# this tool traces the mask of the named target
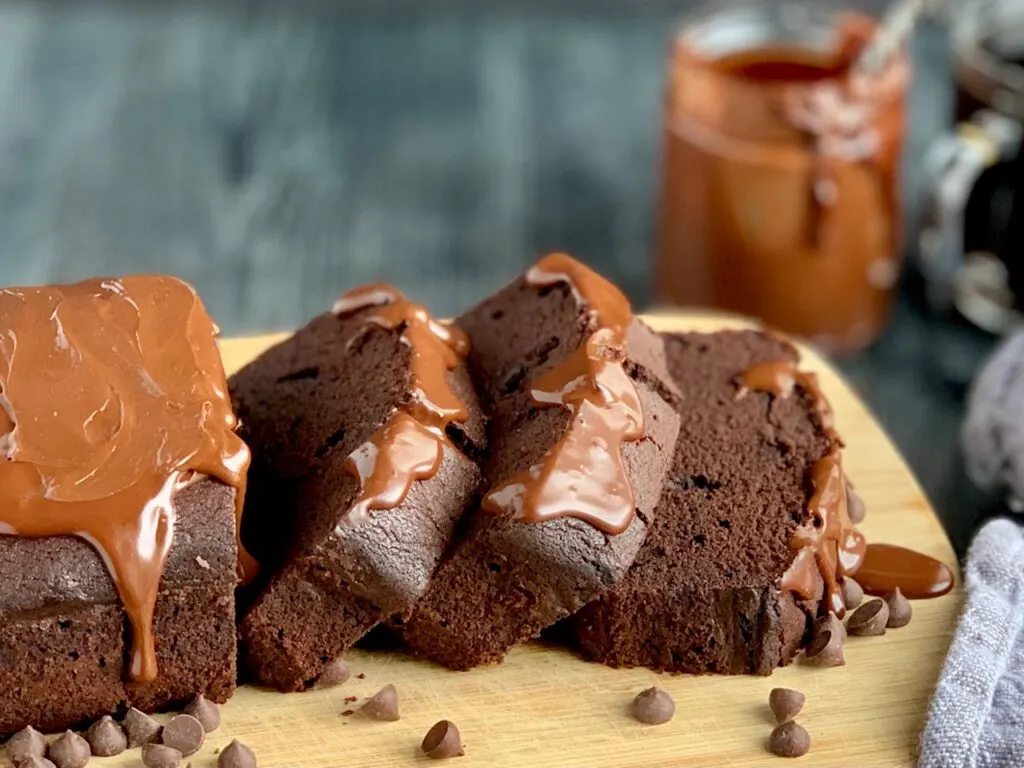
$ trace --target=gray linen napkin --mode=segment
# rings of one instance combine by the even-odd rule
[[[1011,507],[1024,509],[1024,329],[1003,341],[984,366],[972,385],[967,404],[967,413],[961,434],[967,471],[974,483],[984,490],[1008,493]]]
[[[921,739],[919,768],[1024,768],[1024,530],[1011,520],[998,519],[985,524],[970,547],[964,578],[967,600],[931,705],[927,724]]]

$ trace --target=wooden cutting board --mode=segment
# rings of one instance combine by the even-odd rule
[[[960,588],[942,599],[915,602],[912,624],[878,638],[849,638],[845,668],[815,669],[796,663],[768,678],[668,676],[645,670],[614,670],[583,661],[564,648],[532,644],[514,651],[503,665],[460,674],[398,654],[352,652],[347,657],[353,672],[365,675],[333,690],[286,695],[244,687],[223,710],[224,723],[193,760],[195,767],[214,764],[214,750],[237,738],[255,749],[262,767],[363,768],[431,763],[417,751],[421,738],[434,722],[445,717],[459,725],[467,754],[453,763],[461,768],[480,766],[621,768],[644,766],[760,766],[786,763],[766,753],[765,744],[773,723],[766,702],[773,686],[794,687],[807,693],[807,704],[799,719],[812,735],[812,750],[801,762],[816,766],[911,766],[931,694],[962,603]],[[818,371],[847,444],[846,469],[870,510],[862,529],[869,540],[907,545],[956,566],[955,556],[929,504],[901,457],[862,403],[821,358],[805,350],[803,368]],[[674,696],[678,712],[669,724],[653,727],[639,725],[627,715],[627,705],[638,691],[655,684]],[[400,723],[378,723],[340,715],[389,682],[398,688],[402,715]],[[736,324],[736,320],[708,315],[667,315],[648,318],[658,330],[715,330]],[[282,336],[227,340],[222,345],[226,367],[232,372]],[[97,764],[116,766],[138,765],[138,753]]]

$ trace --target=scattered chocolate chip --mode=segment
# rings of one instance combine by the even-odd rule
[[[56,768],[53,762],[43,757],[33,755],[20,762],[12,763],[19,768]]]
[[[805,649],[804,661],[809,664],[822,667],[836,667],[845,665],[843,650],[845,633],[839,633],[828,630],[823,630],[814,637]]]
[[[400,719],[397,689],[392,684],[388,684],[370,698],[360,709],[361,713],[373,719],[383,721],[396,721]]]
[[[120,725],[109,716],[104,716],[87,730],[86,737],[91,749],[92,755],[104,757],[119,755],[127,749],[127,739]]]
[[[790,721],[777,726],[771,733],[769,741],[769,750],[778,757],[795,758],[805,755],[810,750],[810,737],[805,728],[794,721]]]
[[[161,738],[163,744],[178,750],[184,756],[188,756],[197,752],[203,745],[205,738],[205,732],[201,723],[193,715],[182,714],[174,717],[164,726]]]
[[[356,678],[361,680],[365,679],[366,676],[365,673],[360,673],[356,675]]]
[[[32,757],[44,757],[46,753],[46,740],[43,734],[32,727],[28,726],[14,735],[6,742],[6,753],[11,762],[16,766]]]
[[[185,714],[190,715],[198,720],[206,734],[212,733],[220,726],[221,718],[218,706],[204,697],[203,695],[199,695],[188,704],[184,710]]]
[[[862,523],[866,516],[866,506],[863,500],[858,494],[853,491],[852,486],[848,485],[847,492],[847,510],[850,521],[856,525]]]
[[[316,687],[323,688],[338,686],[346,682],[350,677],[350,671],[348,665],[344,660],[339,658],[331,664],[327,666],[318,678],[316,682]]]
[[[357,696],[348,696],[343,700],[347,703],[353,703],[359,700]]]
[[[122,727],[126,734],[128,747],[133,748],[157,741],[162,727],[149,716],[135,708],[130,708],[122,722]]]
[[[839,636],[845,641],[847,633],[846,627],[834,612],[829,612],[828,616],[817,619],[815,623],[812,639],[826,631]]]
[[[884,600],[888,607],[889,615],[886,623],[886,627],[891,628],[901,628],[907,625],[911,621],[912,615],[912,608],[910,603],[897,586],[894,591],[885,596]]]
[[[423,739],[420,747],[426,756],[432,759],[441,759],[460,756],[464,755],[464,748],[460,734],[455,724],[447,720],[442,720],[435,724],[428,732]]]
[[[345,717],[351,716],[356,711],[351,709],[348,709],[341,712],[341,715]]]
[[[183,757],[182,753],[178,750],[172,747],[161,744],[156,744],[148,743],[142,746],[142,758],[143,764],[149,768],[178,768]]]
[[[861,586],[851,577],[848,576],[843,578],[841,589],[845,607],[849,611],[855,610],[863,602],[864,596],[864,592]]]
[[[47,757],[55,764],[56,768],[83,768],[88,763],[91,756],[91,751],[88,743],[82,736],[70,730],[68,730],[49,746]]]
[[[861,636],[873,636],[885,634],[889,611],[887,604],[882,599],[873,599],[861,605],[850,617],[847,622],[847,629],[850,634]]]
[[[630,712],[635,719],[644,724],[655,725],[663,724],[671,720],[675,711],[675,703],[671,696],[661,688],[652,687],[638,693],[631,703]]]
[[[769,705],[776,719],[777,723],[781,724],[793,720],[802,709],[806,700],[806,695],[797,690],[785,688],[773,688],[769,696]]]
[[[221,752],[217,762],[218,768],[257,768],[257,761],[255,755],[251,749],[234,739],[230,745]]]

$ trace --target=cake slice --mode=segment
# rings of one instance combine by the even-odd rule
[[[58,286],[0,289],[0,626],[0,736],[30,725],[45,730],[64,729],[132,706],[149,711],[185,702],[199,693],[219,703],[234,691],[236,648],[234,597],[238,560],[236,515],[244,493],[248,450],[232,430],[235,424],[215,338],[216,329],[192,288],[172,277],[142,276]]]
[[[679,422],[674,407],[679,395],[667,372],[661,339],[632,315],[627,300],[613,285],[566,255],[555,254],[542,259],[524,275],[456,320],[471,341],[469,364],[490,421],[483,501],[468,516],[463,532],[440,565],[429,588],[402,629],[407,648],[453,669],[464,669],[501,660],[510,648],[531,638],[615,585],[625,574],[645,538],[671,457]]]
[[[343,296],[333,308],[244,368],[230,380],[231,391],[254,459],[243,539],[264,565],[265,576],[240,625],[244,662],[259,681],[286,692],[310,686],[328,664],[385,618],[405,615],[423,592],[461,514],[481,481],[477,460],[486,444],[484,420],[464,361],[468,343],[462,332],[434,321],[425,310],[388,286],[367,286]]]
[[[741,331],[710,334],[665,335],[669,367],[683,395],[680,407],[681,425],[669,481],[657,508],[655,523],[628,574],[617,587],[579,612],[570,624],[585,657],[614,666],[643,666],[671,672],[767,674],[789,661],[800,648],[813,618],[831,610],[843,615],[837,585],[846,567],[855,567],[863,553],[863,539],[854,530],[847,514],[848,489],[841,468],[841,444],[814,376],[799,372],[797,350],[787,342],[766,332]]]

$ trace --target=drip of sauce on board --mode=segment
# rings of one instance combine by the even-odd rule
[[[644,436],[643,414],[636,388],[624,368],[626,331],[633,315],[627,299],[616,287],[574,259],[563,254],[550,254],[536,263],[526,274],[526,283],[536,287],[567,283],[578,303],[587,307],[598,326],[567,360],[541,375],[532,383],[531,396],[537,407],[566,407],[571,415],[567,430],[537,463],[489,491],[482,506],[493,513],[509,513],[526,522],[539,523],[564,517],[584,520],[607,534],[617,535],[628,529],[635,516],[635,498],[620,454],[624,444]]]
[[[941,562],[921,553],[895,545],[883,544],[870,544],[856,573],[856,580],[869,595],[884,596],[898,587],[907,599],[922,599],[943,596],[954,587],[954,577],[950,568]]]
[[[223,367],[215,339],[217,330],[191,286],[168,276],[138,276],[121,279],[91,280],[73,285],[0,290],[0,384],[3,417],[0,421],[0,498],[0,534],[30,537],[77,536],[89,542],[101,555],[116,586],[132,630],[128,677],[135,682],[152,682],[158,674],[152,622],[159,584],[174,533],[176,492],[203,476],[214,477],[235,489],[236,514],[240,520],[250,451],[237,435]],[[243,578],[252,576],[255,566],[239,543],[239,566]]]
[[[412,400],[393,413],[386,424],[347,457],[345,467],[360,480],[360,493],[339,525],[350,526],[369,519],[371,510],[392,510],[402,503],[414,482],[432,478],[440,468],[448,424],[468,419],[468,407],[450,387],[447,376],[469,352],[469,339],[460,329],[437,322],[423,306],[411,302],[395,288],[385,285],[371,285],[353,290],[338,299],[333,308],[335,314],[343,318],[368,310],[363,322],[399,332],[402,343],[409,347]]]

